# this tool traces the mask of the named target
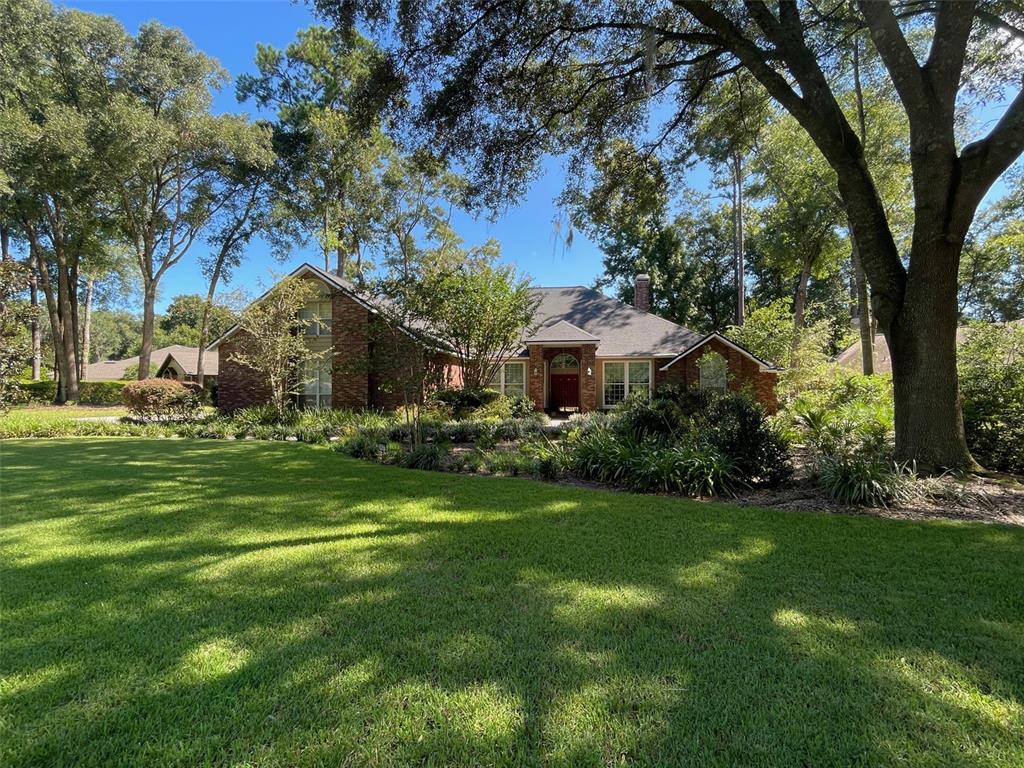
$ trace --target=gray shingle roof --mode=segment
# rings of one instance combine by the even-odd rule
[[[546,332],[561,323],[570,324],[600,339],[596,354],[603,357],[628,356],[674,356],[704,337],[684,327],[606,296],[597,290],[580,286],[571,287],[535,288],[530,290],[538,302],[535,318],[538,328],[533,337]]]
[[[702,339],[703,335],[604,295],[598,290],[581,286],[531,288],[531,294],[537,303],[532,333],[524,330],[523,343],[584,343],[599,340],[596,353],[600,357],[673,357]],[[292,272],[292,276],[308,273],[317,276],[326,283],[349,294],[371,310],[381,308],[381,299],[362,291],[349,281],[333,273],[307,263]],[[414,324],[406,330],[429,340],[430,329],[420,324]],[[238,326],[234,326],[213,344],[214,349],[235,331]],[[573,334],[568,338],[561,338],[567,334]],[[523,348],[518,354],[526,354]]]
[[[592,343],[600,340],[595,336],[565,320],[559,320],[553,324],[542,328],[524,340],[528,343]]]
[[[198,368],[198,348],[179,345],[173,345],[167,348],[168,352],[164,357],[159,359],[154,355],[153,360],[158,363],[158,371],[172,358],[184,371],[187,375],[196,376]],[[219,356],[216,350],[207,349],[204,355],[204,376],[218,376]]]

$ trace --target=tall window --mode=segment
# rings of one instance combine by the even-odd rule
[[[331,408],[332,381],[331,364],[330,360],[313,359],[305,361],[302,372],[302,406],[309,408]]]
[[[490,388],[507,395],[525,395],[525,362],[508,362],[500,366],[495,373],[489,384]]]
[[[603,381],[603,390],[604,406],[609,407],[622,401],[626,396],[635,391],[645,391],[649,397],[651,385],[651,369],[649,360],[637,362],[604,362],[603,367],[604,374]]]
[[[716,391],[724,393],[727,387],[727,362],[720,354],[709,351],[698,360],[699,374],[699,389]]]
[[[579,362],[575,357],[569,354],[564,353],[558,355],[550,361],[550,371],[578,371],[579,367]]]
[[[299,317],[306,321],[305,336],[331,336],[332,302],[328,299],[310,303],[299,312]]]

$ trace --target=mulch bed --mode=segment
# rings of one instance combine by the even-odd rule
[[[919,498],[891,507],[868,507],[844,505],[822,496],[819,489],[807,481],[800,481],[787,488],[751,490],[734,499],[739,505],[791,511],[813,511],[914,520],[937,519],[986,522],[1024,526],[1024,485],[1010,478],[997,479],[984,477],[973,477],[969,483],[970,498],[957,499],[955,487],[961,484],[953,478],[944,478],[936,482],[950,486],[950,497],[940,499]]]

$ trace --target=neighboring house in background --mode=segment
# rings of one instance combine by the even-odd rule
[[[155,372],[154,376],[185,381],[195,379],[199,348],[180,345],[171,345],[152,351],[151,358]],[[107,360],[87,365],[86,381],[112,381],[135,377],[139,360],[138,355],[120,360]],[[210,385],[215,384],[218,373],[218,355],[216,350],[208,350],[204,357],[205,377]]]
[[[159,364],[154,375],[160,378],[169,378],[184,381],[194,381],[198,374],[198,348],[179,345],[173,345],[154,352],[153,361]],[[216,350],[207,350],[204,356],[204,383],[208,380],[216,381],[219,371],[219,356]]]
[[[890,353],[885,336],[878,332],[874,337],[872,353],[873,361],[873,372],[877,374],[892,374],[892,363]],[[841,366],[859,372],[863,371],[862,350],[862,345],[859,337],[857,341],[835,356],[835,361]],[[957,328],[956,343],[958,347],[964,343],[968,337],[970,328],[965,327]]]
[[[771,413],[777,409],[775,386],[779,367],[757,357],[720,333],[702,335],[650,313],[650,278],[642,274],[636,279],[636,307],[608,297],[596,290],[579,286],[531,289],[537,302],[534,330],[523,334],[521,350],[502,363],[490,386],[506,394],[526,394],[539,410],[577,410],[583,412],[613,407],[635,389],[650,392],[660,385],[672,383],[717,390],[750,391]],[[306,263],[289,275],[319,281],[321,298],[305,311],[320,321],[311,324],[306,334],[312,347],[332,352],[327,363],[305,373],[301,405],[341,408],[393,407],[399,404],[387,386],[387,373],[375,369],[371,362],[379,356],[380,336],[369,329],[381,321],[378,305],[347,280]],[[231,359],[245,332],[235,325],[210,347],[220,352],[219,407],[229,411],[268,401],[267,387],[256,372]],[[446,367],[448,385],[456,386],[462,381],[457,359],[424,341],[428,329],[400,328],[391,333],[394,343],[415,346],[421,354],[435,355]],[[370,361],[371,365],[351,365],[357,359]]]

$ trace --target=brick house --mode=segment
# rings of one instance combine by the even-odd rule
[[[587,411],[610,408],[636,389],[651,391],[666,383],[721,390],[749,391],[772,413],[777,407],[775,388],[779,367],[759,358],[720,333],[700,334],[650,313],[650,278],[637,276],[634,307],[592,289],[579,286],[532,289],[536,303],[534,330],[524,331],[521,350],[501,364],[491,386],[504,393],[528,394],[538,410]],[[429,345],[427,329],[386,327],[374,300],[342,277],[305,263],[290,275],[319,281],[320,297],[307,311],[313,319],[306,334],[309,345],[330,352],[327,364],[305,373],[301,405],[340,408],[393,408],[402,400],[389,386],[387,370],[379,361],[409,354],[424,355],[443,371],[445,385],[459,386],[462,374],[456,357]],[[255,371],[235,363],[231,353],[244,341],[237,325],[210,346],[219,352],[219,407],[229,411],[268,401],[268,390]]]

